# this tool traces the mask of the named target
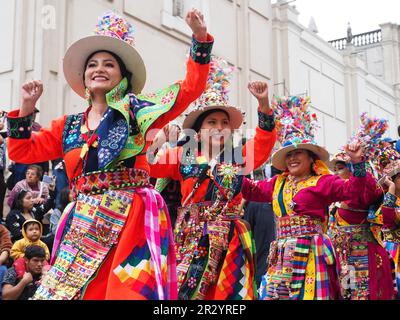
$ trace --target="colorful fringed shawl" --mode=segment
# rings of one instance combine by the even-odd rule
[[[147,294],[149,298],[158,299],[177,299],[175,259],[172,234],[168,227],[170,227],[169,217],[164,202],[159,194],[148,188],[138,188],[134,190],[120,190],[108,191],[103,195],[88,195],[80,194],[74,208],[70,208],[68,217],[62,218],[61,225],[66,225],[60,242],[61,227],[56,234],[57,254],[54,264],[43,280],[33,299],[60,300],[71,300],[82,291],[83,292],[116,243],[123,228],[132,203],[134,193],[140,195],[146,205],[145,214],[145,232],[146,240],[143,245],[133,248],[132,254],[113,272],[124,282],[128,278],[139,279],[144,288],[152,278],[148,276],[154,273],[156,282],[155,292]],[[147,272],[146,277],[142,272]],[[167,272],[167,276],[162,276]]]

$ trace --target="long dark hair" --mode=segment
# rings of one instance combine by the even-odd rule
[[[11,209],[12,211],[16,211],[23,212],[24,208],[23,207],[23,200],[26,195],[28,192],[24,190],[21,190],[14,199],[12,204]]]
[[[69,203],[70,202],[69,199],[70,189],[67,187],[66,187],[62,189],[60,193],[60,202],[57,208],[62,212],[63,212],[65,208]]]
[[[120,68],[121,72],[122,78],[127,78],[128,82],[127,94],[132,92],[132,87],[131,83],[132,77],[133,76],[132,72],[127,69],[125,64],[121,58],[113,52],[105,50],[100,50],[91,54],[87,59],[85,63],[85,69],[86,71],[89,62],[92,57],[98,53],[103,52],[107,53],[113,56],[117,62]],[[85,71],[83,74],[83,80],[85,84]]]

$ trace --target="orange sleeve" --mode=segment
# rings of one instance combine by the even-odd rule
[[[180,171],[179,173],[180,162],[179,160],[182,154],[182,148],[173,148],[164,150],[160,150],[157,154],[152,165],[149,161],[150,171],[150,176],[156,178],[171,178],[174,180],[180,180],[181,178]]]
[[[171,121],[175,119],[183,113],[193,101],[194,101],[204,92],[210,69],[210,64],[197,62],[194,60],[193,55],[188,59],[186,76],[184,80],[180,82],[181,87],[174,105],[170,111],[159,118],[152,127],[155,128],[162,128]],[[210,46],[210,52],[214,39],[209,33],[207,39],[203,44]]]
[[[277,138],[276,129],[274,129],[271,131],[264,130],[257,126],[255,136],[247,142],[243,148],[243,155],[245,162],[244,174],[247,175],[251,173],[255,169],[256,169],[266,162],[269,158],[272,150],[275,144]]]
[[[62,136],[66,116],[60,119],[52,121],[50,129],[42,129],[38,132],[32,132],[31,134],[20,137],[16,134],[15,130],[23,130],[23,127],[18,128],[18,121],[23,118],[18,118],[19,110],[16,110],[8,113],[9,136],[7,146],[9,158],[14,161],[19,163],[26,164],[34,163],[57,159],[63,157]],[[10,128],[14,128],[15,129],[10,131]],[[27,126],[25,129],[30,129]]]

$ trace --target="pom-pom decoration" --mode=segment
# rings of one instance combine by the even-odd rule
[[[135,41],[134,34],[134,27],[127,20],[113,12],[109,11],[99,18],[98,24],[96,25],[95,34],[100,35],[108,36],[118,38],[124,41],[133,46]]]
[[[369,117],[367,113],[365,112],[360,115],[360,128],[351,138],[349,142],[350,143],[358,141],[363,149],[366,162],[367,162],[376,178],[382,177],[383,171],[387,164],[400,158],[400,154],[395,149],[391,143],[383,138],[389,126],[387,120],[375,117]]]
[[[310,143],[315,144],[315,137],[316,129],[319,128],[316,114],[310,112],[309,108],[311,103],[310,97],[301,97],[297,96],[281,97],[274,96],[272,102],[271,106],[274,111],[277,134],[279,143],[283,146],[290,144],[297,145],[303,143]]]
[[[234,67],[229,65],[228,62],[212,54],[212,58],[210,64],[210,71],[205,90],[203,94],[195,101],[195,108],[199,109],[210,106],[229,106],[229,88],[233,72],[237,69]]]

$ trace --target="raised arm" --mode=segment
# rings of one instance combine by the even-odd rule
[[[19,117],[19,110],[8,113],[8,135],[9,137],[7,147],[9,158],[14,161],[19,163],[28,164],[53,160],[62,157],[62,136],[65,118],[53,121],[51,125],[50,129],[42,129],[38,132],[31,132],[32,119],[32,115],[24,117]]]
[[[349,144],[345,147],[345,151],[349,156],[353,165],[353,171],[351,176],[348,180],[344,180],[338,176],[332,175],[326,175],[320,178],[318,185],[322,200],[326,201],[326,205],[329,205],[334,202],[341,201],[345,201],[359,198],[365,191],[367,183],[367,173],[363,159],[363,151],[359,142],[356,142]]]
[[[242,188],[242,194],[244,199],[248,201],[260,202],[264,202],[271,203],[272,199],[273,192],[277,176],[261,181],[255,181],[244,177]]]
[[[193,32],[192,45],[190,52],[190,56],[187,65],[187,72],[184,80],[179,82],[180,88],[175,102],[170,110],[159,118],[151,128],[162,128],[169,122],[173,120],[183,113],[191,103],[197,99],[201,95],[205,88],[207,79],[209,74],[211,54],[214,40],[212,36],[207,33],[207,27],[202,14],[198,10],[194,9],[189,11],[186,18],[186,22]]]
[[[247,175],[267,161],[275,144],[277,137],[273,112],[270,108],[268,93],[268,85],[264,82],[253,82],[249,84],[248,89],[258,101],[258,124],[254,138],[247,141],[243,149],[243,155],[245,162],[244,175]]]

